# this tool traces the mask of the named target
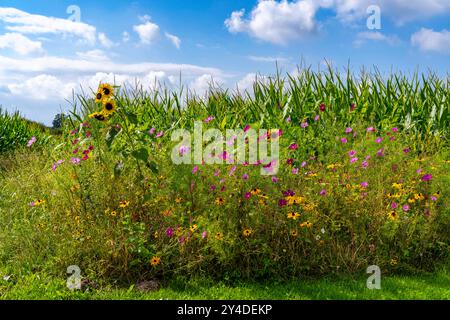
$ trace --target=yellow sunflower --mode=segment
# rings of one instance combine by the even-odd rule
[[[122,208],[127,208],[129,206],[130,202],[126,201],[122,201],[119,203],[119,207]]]
[[[116,111],[117,107],[115,100],[111,99],[109,99],[103,101],[103,114],[107,115],[111,115]]]
[[[102,112],[96,112],[94,113],[90,115],[89,114],[89,118],[94,118],[99,121],[105,121],[107,119],[106,115]]]
[[[114,91],[113,87],[109,84],[101,84],[98,89],[96,96],[96,102],[98,103],[102,102],[105,99],[107,99],[113,96],[114,92]]]
[[[390,219],[394,221],[398,219],[398,215],[396,211],[391,211],[389,214],[389,219]]]
[[[225,200],[224,199],[220,197],[221,198],[217,198],[215,201],[216,205],[217,205],[221,206],[225,204]]]

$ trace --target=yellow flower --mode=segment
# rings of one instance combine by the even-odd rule
[[[104,113],[100,112],[96,112],[94,113],[90,115],[89,114],[89,118],[94,118],[99,121],[105,121],[106,119],[106,117]]]
[[[250,237],[252,233],[252,230],[250,229],[244,229],[243,233],[244,237]]]
[[[42,205],[47,201],[39,199],[38,200],[34,202],[34,207],[36,207]]]
[[[311,222],[307,221],[302,223],[301,222],[300,227],[305,228],[305,227],[307,228],[311,228],[313,224]]]
[[[178,202],[178,204],[183,202],[183,198],[179,197],[178,196],[175,200],[177,204]]]
[[[116,211],[112,211],[110,214],[112,215],[110,216],[116,217],[117,216],[117,212]]]
[[[420,192],[419,194],[415,194],[414,197],[416,200],[424,200],[425,198]]]
[[[103,114],[108,116],[113,114],[116,111],[117,107],[116,103],[113,99],[103,100]]]
[[[160,264],[161,260],[159,257],[155,256],[150,260],[150,264],[154,267]]]
[[[306,199],[300,196],[289,196],[285,198],[287,199],[286,200],[288,205],[298,205],[304,202],[305,200]]]
[[[96,102],[99,103],[103,102],[104,99],[107,99],[114,95],[114,90],[112,86],[108,84],[101,84],[99,87],[99,88],[96,95]]]
[[[408,203],[413,204],[411,203],[415,203],[416,200],[413,198],[409,198],[408,201]]]
[[[157,230],[154,234],[154,238],[157,238],[155,239],[159,238],[159,233]]]
[[[391,211],[389,214],[389,219],[390,219],[394,221],[398,219],[398,215],[396,211]]]
[[[172,215],[172,211],[169,209],[162,212],[162,214],[163,216],[168,217]]]
[[[251,193],[253,195],[259,195],[261,192],[261,190],[256,188],[252,190]]]
[[[292,230],[294,231],[291,231],[291,236],[293,237],[297,237],[298,236],[298,232],[296,230]]]
[[[297,220],[300,216],[300,214],[296,212],[291,212],[287,214],[287,218],[290,219]]]
[[[122,208],[127,208],[129,206],[130,202],[126,201],[122,201],[119,203],[119,207]]]
[[[221,206],[225,204],[225,200],[224,199],[220,197],[219,199],[218,197],[215,201],[215,202],[217,205]]]
[[[398,264],[398,262],[397,258],[392,258],[390,262],[391,265],[394,266]]]
[[[394,189],[401,190],[403,188],[402,184],[394,183],[393,182],[392,186]]]
[[[221,240],[223,239],[223,234],[221,232],[217,232],[219,233],[216,233],[215,238],[220,241]]]
[[[196,231],[198,227],[195,223],[194,225],[192,225],[190,226],[190,230],[192,233]]]

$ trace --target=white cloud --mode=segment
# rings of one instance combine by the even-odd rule
[[[166,32],[165,34],[166,38],[170,40],[174,46],[178,49],[180,49],[181,43],[181,42],[180,38],[176,36]]]
[[[83,60],[96,61],[102,61],[109,60],[104,51],[97,49],[93,50],[92,50],[84,52],[76,52],[77,56]]]
[[[100,42],[100,44],[106,48],[111,48],[116,45],[116,44],[109,39],[106,35],[105,33],[99,33],[98,36],[98,38]]]
[[[352,44],[356,47],[360,47],[367,42],[370,41],[385,42],[390,45],[396,45],[400,43],[400,41],[398,37],[394,35],[392,36],[387,35],[380,33],[382,32],[375,31],[371,31],[373,32],[362,32],[358,33],[355,40]]]
[[[159,35],[160,29],[158,25],[149,21],[146,21],[142,24],[133,26],[133,30],[138,34],[140,39],[142,43],[147,44],[149,44],[155,41]]]
[[[450,53],[450,32],[445,29],[441,31],[435,31],[430,29],[422,28],[421,30],[415,33],[411,37],[411,41],[412,45],[419,47],[422,51],[426,51],[442,53]]]
[[[380,0],[376,1],[370,0],[329,0],[322,3],[323,7],[334,7],[339,18],[344,21],[351,21],[365,17],[367,17],[367,8],[371,5],[377,5],[380,7],[382,17],[386,16],[399,25],[412,21],[423,19],[439,15],[448,14],[448,10],[450,9],[450,0],[444,0]]]
[[[241,92],[250,90],[255,82],[257,78],[257,75],[254,73],[250,73],[246,75],[242,78],[242,79],[238,81],[236,85],[238,90]]]
[[[73,88],[77,85],[74,83],[66,83],[51,75],[43,74],[35,77],[30,78],[23,82],[8,84],[7,87],[12,94],[18,96],[39,100],[56,99],[64,99],[70,96]]]
[[[7,33],[0,36],[0,49],[8,48],[12,50],[21,55],[27,55],[36,52],[42,52],[42,43],[39,41],[34,41],[18,33]]]
[[[96,40],[96,28],[90,25],[80,22],[75,22],[71,20],[32,14],[13,8],[8,8],[0,7],[0,21],[4,22],[7,30],[25,34],[60,34],[65,36],[69,35],[77,37],[90,44],[95,44]]]
[[[122,34],[122,41],[125,43],[129,42],[130,38],[130,34],[126,31],[125,30]]]
[[[264,0],[258,2],[257,6],[251,11],[249,19],[244,18],[245,10],[236,11],[232,13],[230,18],[224,22],[230,32],[235,33],[244,32],[258,39],[276,44],[287,44],[289,41],[303,38],[307,35],[313,33],[316,29],[315,15],[318,8],[317,1],[311,0],[301,0],[294,2],[289,2],[286,0],[279,2],[272,0]]]
[[[287,58],[279,57],[261,56],[248,56],[248,60],[249,59],[256,62],[265,62],[269,63],[282,62],[287,62],[290,60]]]
[[[192,81],[189,86],[189,89],[193,92],[200,96],[203,96],[207,94],[210,88],[219,88],[223,87],[224,83],[223,79],[219,77],[215,77],[211,74],[203,74]]]

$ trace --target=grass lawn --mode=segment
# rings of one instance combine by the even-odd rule
[[[351,278],[347,277],[300,280],[295,280],[284,282],[251,283],[247,282],[234,285],[227,285],[223,283],[216,283],[206,280],[192,280],[186,281],[176,280],[171,282],[158,292],[148,293],[137,292],[134,287],[119,289],[106,288],[90,292],[72,292],[65,287],[65,282],[47,277],[34,275],[25,277],[17,281],[0,282],[0,299],[69,299],[134,300],[157,300],[161,299],[178,300],[298,300],[324,300],[331,299],[346,300],[357,299],[372,300],[395,299],[408,300],[419,299],[450,300],[450,274],[444,270],[436,273],[411,276],[386,276],[381,279],[381,290],[370,290],[366,288],[366,278]]]

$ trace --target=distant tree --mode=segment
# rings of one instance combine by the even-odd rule
[[[65,118],[65,115],[60,113],[56,115],[52,123],[53,127],[53,129],[58,130],[62,128],[62,125]]]

